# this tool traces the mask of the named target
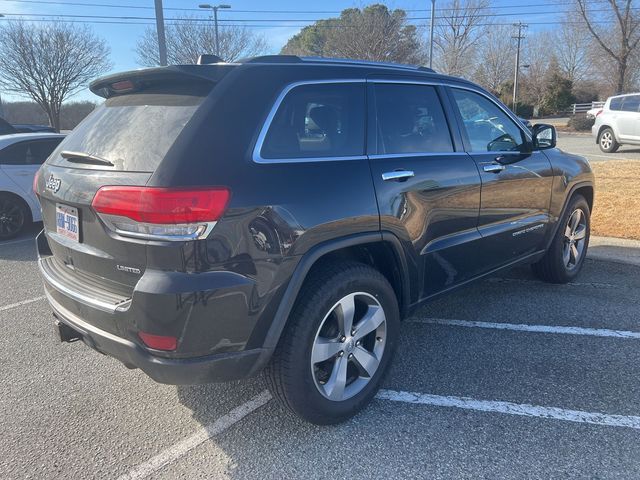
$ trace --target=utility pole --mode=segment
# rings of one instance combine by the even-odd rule
[[[218,25],[218,9],[230,9],[232,5],[222,4],[214,6],[207,4],[200,4],[199,8],[212,10],[214,15],[215,37],[215,47],[216,53],[215,51],[216,56],[220,56],[219,40]]]
[[[525,38],[523,34],[523,30],[529,26],[525,23],[524,25],[521,21],[513,24],[518,30],[517,35],[511,37],[517,39],[517,45],[515,65],[514,81],[513,94],[513,110],[514,114],[517,114],[517,104],[518,82],[520,63],[520,56],[521,40]]]
[[[434,29],[435,7],[435,0],[431,0],[431,6],[430,29],[429,52],[429,68],[433,68],[433,47]]]
[[[155,8],[156,22],[157,34],[159,50],[159,58],[161,66],[167,66],[167,55],[166,42],[164,21],[162,0],[155,0]]]

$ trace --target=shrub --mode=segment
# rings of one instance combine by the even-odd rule
[[[595,122],[595,119],[590,119],[583,115],[576,115],[569,120],[568,126],[572,128],[577,131],[590,131]]]

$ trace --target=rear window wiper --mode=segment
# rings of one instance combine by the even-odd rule
[[[79,163],[95,164],[111,166],[115,166],[115,164],[109,160],[98,156],[86,153],[69,151],[62,151],[60,154],[63,158],[70,162]]]

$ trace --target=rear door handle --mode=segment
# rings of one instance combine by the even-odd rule
[[[403,170],[396,170],[394,171],[382,173],[382,179],[385,181],[393,180],[398,181],[405,180],[415,176],[415,173],[413,171]]]
[[[483,168],[484,172],[491,173],[498,173],[506,169],[505,165],[497,164],[498,163],[494,164],[484,165]]]

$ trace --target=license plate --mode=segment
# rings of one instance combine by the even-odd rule
[[[56,204],[56,211],[57,233],[77,242],[79,241],[80,228],[78,218],[78,212],[77,208],[61,204]]]

